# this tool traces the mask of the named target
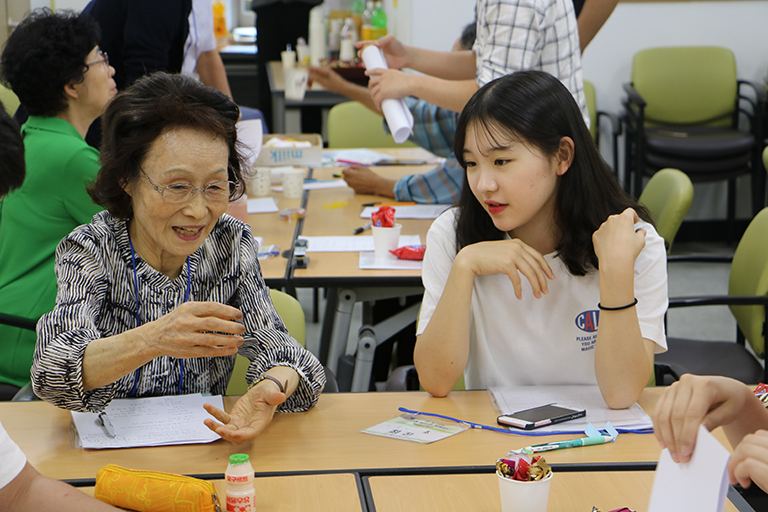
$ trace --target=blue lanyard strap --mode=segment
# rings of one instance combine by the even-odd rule
[[[581,434],[585,433],[582,431],[569,431],[547,432],[532,432],[521,430],[508,429],[497,427],[493,427],[463,420],[439,414],[423,412],[407,409],[403,407],[398,407],[399,411],[411,414],[438,418],[466,425],[474,429],[488,430],[508,434],[537,437],[542,436],[560,435]],[[617,428],[618,433],[631,433],[644,434],[653,433],[653,429],[627,429]]]
[[[132,263],[135,289],[136,313],[136,327],[141,326],[140,315],[140,301],[138,281],[136,266],[135,252],[129,234],[128,238],[131,251]],[[189,300],[191,288],[191,270],[190,257],[188,256],[186,260],[187,268],[187,284],[184,302]],[[177,390],[177,394],[181,394],[183,379],[184,381],[184,360],[180,358],[180,377]],[[134,373],[134,383],[131,391],[130,396],[135,396],[136,394],[139,380],[140,368],[137,368]]]

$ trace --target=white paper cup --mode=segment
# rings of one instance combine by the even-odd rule
[[[293,51],[281,51],[281,58],[284,70],[292,69],[295,65],[296,61],[296,53]]]
[[[269,196],[271,189],[271,175],[270,168],[266,167],[261,167],[256,169],[256,173],[249,181],[250,195],[257,197]]]
[[[380,227],[372,226],[372,230],[374,242],[375,256],[376,259],[396,259],[395,255],[389,252],[398,248],[400,234],[403,225],[395,223],[393,227]]]
[[[285,198],[300,198],[303,193],[303,185],[305,172],[304,169],[297,168],[287,169],[287,168],[282,171],[282,177],[283,193]]]
[[[551,482],[553,473],[543,480],[535,481],[519,481],[503,477],[496,473],[499,483],[501,506],[502,512],[546,512],[547,508]]]
[[[285,100],[298,101],[303,100],[306,92],[308,81],[308,69],[299,67],[285,71]]]

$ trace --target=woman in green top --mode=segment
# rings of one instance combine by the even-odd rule
[[[0,60],[2,77],[18,97],[30,116],[21,129],[25,149],[26,177],[22,187],[6,196],[0,205],[0,312],[33,319],[53,309],[56,295],[56,278],[54,272],[54,253],[59,242],[77,226],[90,222],[93,215],[102,209],[94,204],[86,192],[86,185],[95,179],[99,168],[98,151],[86,145],[84,138],[89,126],[102,112],[117,91],[112,77],[115,71],[109,64],[107,56],[97,45],[100,34],[96,21],[73,13],[54,13],[47,9],[34,12],[19,24],[9,38]],[[28,382],[36,338],[35,333],[0,324],[0,400],[12,397],[14,390]]]

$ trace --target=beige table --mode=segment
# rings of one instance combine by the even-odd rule
[[[290,476],[282,477],[265,477],[255,479],[254,484],[256,491],[256,512],[292,512],[304,510],[315,512],[360,512],[364,510],[361,504],[361,498],[356,475],[349,473]],[[223,512],[225,509],[225,498],[226,482],[222,480],[213,480]],[[82,487],[81,491],[93,496],[95,487]]]
[[[360,430],[396,417],[399,407],[441,414],[488,425],[495,425],[496,414],[486,391],[452,392],[447,398],[435,398],[424,392],[323,394],[314,409],[303,413],[277,414],[271,425],[255,440],[238,445],[221,440],[205,444],[110,450],[70,449],[68,434],[71,414],[44,402],[0,402],[0,420],[12,439],[17,442],[32,464],[45,475],[60,479],[93,479],[99,468],[111,462],[129,468],[196,474],[219,474],[223,472],[229,456],[235,453],[248,453],[257,472],[264,473],[340,470],[489,466],[509,450],[533,444],[531,438],[480,430],[470,430],[435,443],[425,445],[362,434]],[[553,464],[614,464],[645,463],[645,467],[658,460],[660,449],[654,435],[622,434],[615,443],[552,452],[546,459]],[[639,403],[647,411],[652,411],[663,388],[646,388]],[[560,435],[536,439],[541,442],[579,437]],[[229,410],[236,397],[225,397],[225,407]],[[722,430],[718,429],[715,434],[727,446]]]
[[[358,268],[359,252],[315,253],[309,252],[310,261],[306,269],[294,269],[291,280],[292,287],[323,287],[329,290],[329,300],[324,321],[320,360],[338,375],[338,358],[345,354],[354,357],[354,374],[350,386],[340,379],[341,390],[368,391],[373,355],[377,345],[416,319],[420,304],[414,305],[386,321],[376,325],[367,325],[363,335],[350,337],[349,333],[352,310],[356,302],[360,302],[422,294],[421,270],[362,270]],[[359,217],[365,203],[388,201],[380,196],[355,194],[351,188],[314,190],[308,194],[307,211],[301,234],[305,236],[350,236],[367,221]],[[422,173],[434,168],[434,164],[417,166],[392,166],[372,167],[373,171],[392,179],[398,179],[406,175]],[[434,220],[399,219],[398,223],[403,225],[401,236],[420,235],[422,245],[426,242],[426,233]],[[419,160],[434,158],[432,154],[420,148],[381,150],[400,158]],[[329,180],[338,169],[314,169],[313,178]],[[341,207],[327,208],[335,204],[347,204]],[[361,236],[370,236],[372,231],[365,231]]]
[[[368,508],[377,512],[400,512],[407,510],[426,512],[492,512],[501,510],[498,478],[495,473],[483,474],[396,476],[371,477],[366,479],[373,499],[374,508]],[[547,511],[556,512],[590,512],[594,505],[602,512],[606,512],[626,507],[639,512],[647,512],[655,473],[651,471],[612,471],[608,472],[555,472],[552,479]],[[732,512],[738,509],[728,500],[724,511]]]

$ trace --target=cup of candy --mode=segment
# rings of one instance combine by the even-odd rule
[[[496,462],[502,512],[546,512],[552,477],[552,471],[543,458],[537,454],[533,456],[521,451],[512,451]]]
[[[390,252],[398,248],[402,225],[394,222],[395,209],[388,206],[381,206],[378,211],[372,213],[371,218],[371,226],[374,242],[374,251],[376,259],[396,259],[396,256]]]

